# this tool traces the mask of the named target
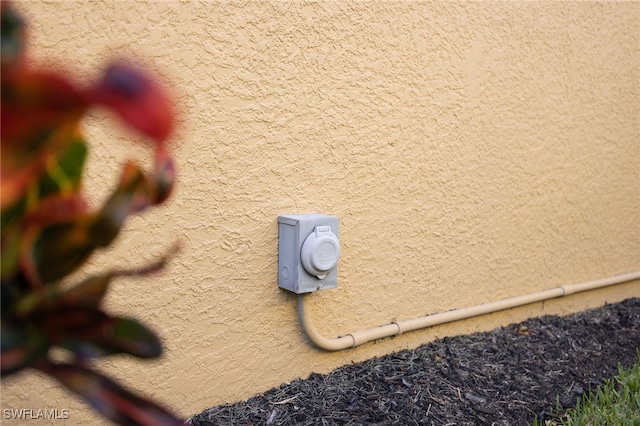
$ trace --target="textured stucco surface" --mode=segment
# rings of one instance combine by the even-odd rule
[[[115,358],[99,367],[188,417],[216,404],[240,400],[289,380],[422,343],[447,335],[484,330],[535,315],[572,312],[640,294],[638,282],[412,333],[336,354],[317,351],[304,339],[297,322],[295,297],[277,288],[277,215],[313,212],[339,215],[342,250],[337,288],[313,296],[312,307],[319,330],[333,336],[400,320],[640,269],[640,2],[547,2],[424,2],[69,2],[35,1],[19,3],[31,25],[30,47],[39,65],[50,59],[84,79],[91,79],[108,58],[123,55],[155,70],[173,92],[180,111],[180,128],[174,139],[180,184],[169,204],[132,219],[114,248],[94,258],[91,267],[135,265],[154,259],[179,240],[183,248],[162,276],[118,281],[109,297],[110,310],[138,316],[156,328],[166,342],[166,355],[157,363]],[[87,123],[87,134],[93,141],[87,190],[97,205],[114,181],[119,164],[131,156],[149,157],[149,151],[129,144],[130,136],[99,111]],[[70,408],[69,424],[95,424],[98,418],[51,382],[29,373],[2,383],[2,408]]]

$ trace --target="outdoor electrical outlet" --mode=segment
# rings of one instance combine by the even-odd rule
[[[340,253],[340,246],[338,238],[338,217],[316,214],[307,215],[290,215],[278,217],[279,239],[278,283],[279,287],[299,294],[337,287],[337,265]]]

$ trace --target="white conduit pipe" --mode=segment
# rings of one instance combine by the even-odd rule
[[[303,331],[314,344],[323,349],[330,351],[336,351],[355,347],[376,340],[401,334],[407,332],[495,312],[560,297],[619,284],[640,279],[640,271],[610,277],[581,283],[562,286],[539,292],[474,306],[392,323],[367,330],[361,330],[336,338],[328,338],[322,335],[316,330],[310,317],[310,313],[306,306],[307,297],[309,293],[298,295],[298,308],[299,318]]]

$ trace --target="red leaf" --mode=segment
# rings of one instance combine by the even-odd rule
[[[23,72],[15,73],[2,77],[2,109],[1,113],[3,149],[7,148],[24,150],[36,148],[51,139],[48,133],[52,132],[65,123],[76,123],[88,105],[86,97],[71,83],[59,74],[48,72],[36,72],[24,70]],[[66,141],[68,133],[64,133],[59,139]],[[76,129],[74,124],[70,130]]]
[[[173,114],[171,104],[161,89],[157,85],[138,69],[123,63],[115,63],[108,68],[102,80],[89,95],[94,102],[108,106],[119,114],[123,120],[134,128],[158,142],[162,142],[167,139],[173,128]]]
[[[87,107],[86,97],[62,76],[52,73],[23,71],[1,76],[1,99],[0,120],[2,124],[1,142],[2,146],[1,166],[2,190],[1,204],[3,209],[11,205],[23,196],[28,186],[43,173],[45,163],[50,156],[54,156],[75,140],[79,121]]]
[[[28,229],[32,227],[43,227],[56,223],[71,222],[76,220],[86,214],[88,206],[87,202],[77,193],[71,194],[55,194],[41,200],[37,209],[30,213],[25,219],[25,228]]]
[[[63,363],[55,363],[48,360],[37,363],[36,367],[45,373],[59,380],[62,384],[88,402],[95,410],[115,423],[123,425],[160,426],[184,425],[184,421],[160,406],[135,394],[104,376],[92,370],[81,366]]]

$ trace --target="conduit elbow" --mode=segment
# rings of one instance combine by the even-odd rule
[[[313,324],[306,302],[308,294],[298,294],[298,313],[301,326],[304,332],[311,342],[322,349],[329,351],[336,351],[356,347],[372,341],[401,334],[402,330],[400,324],[396,322],[371,329],[356,331],[341,337],[335,338],[327,338],[319,333]]]
[[[342,337],[334,338],[328,338],[319,333],[312,322],[309,310],[306,305],[308,293],[298,295],[298,310],[299,320],[304,333],[310,341],[323,350],[332,351],[337,351],[347,349],[356,346],[356,339],[350,334]]]

